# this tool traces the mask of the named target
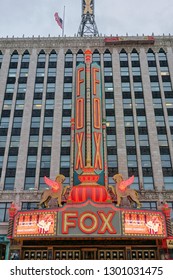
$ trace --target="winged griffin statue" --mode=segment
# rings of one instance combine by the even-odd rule
[[[65,176],[61,174],[58,174],[56,177],[55,181],[52,180],[45,176],[44,177],[44,182],[48,185],[50,189],[48,190],[46,190],[42,193],[40,203],[39,202],[40,207],[43,207],[48,208],[48,204],[51,198],[57,198],[57,202],[59,207],[62,207],[62,197],[66,192],[69,187],[70,189],[70,186],[67,186],[63,188],[63,183],[65,180]]]
[[[130,203],[131,201],[136,202],[137,206],[137,208],[140,208],[141,206],[141,204],[138,198],[138,194],[136,190],[132,189],[129,188],[129,184],[130,186],[134,181],[134,175],[129,178],[126,180],[124,180],[122,175],[120,174],[116,174],[113,176],[113,180],[116,182],[115,187],[110,185],[109,186],[109,187],[112,191],[117,197],[117,202],[116,206],[120,206],[121,202],[121,200],[123,197],[127,197],[129,199]]]

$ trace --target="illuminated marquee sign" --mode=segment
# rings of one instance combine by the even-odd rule
[[[156,212],[145,212],[139,211],[141,212],[135,211],[126,211],[122,213],[123,217],[123,234],[127,235],[136,236],[134,235],[143,236],[153,236],[162,237],[166,236],[166,228],[163,214]]]
[[[57,208],[51,211],[46,209],[37,211],[33,210],[25,212],[18,212],[15,219],[14,228],[14,238],[27,238],[31,237],[33,238],[44,237],[48,238],[53,236],[57,238],[112,238],[133,237],[154,238],[167,237],[166,232],[165,217],[162,212],[138,210],[121,210],[120,208],[116,208],[112,203],[97,203],[89,200],[84,203],[72,204],[68,204],[61,208]]]
[[[16,221],[14,231],[14,236],[22,237],[33,236],[51,236],[55,235],[56,231],[56,221],[57,213],[48,211],[44,212],[40,211],[42,212],[27,212],[19,213],[16,218]]]
[[[85,234],[91,234],[95,232],[97,232],[97,234],[104,234],[107,232],[106,231],[111,234],[115,234],[116,230],[113,224],[112,225],[112,221],[115,215],[115,212],[110,211],[106,213],[104,211],[90,212],[84,212],[81,214],[79,216],[77,211],[75,212],[64,212],[62,218],[63,221],[62,226],[62,233],[64,234],[68,234],[71,228],[75,228],[78,227],[81,232]]]
[[[119,211],[115,211],[114,207],[110,204],[104,204],[104,205],[91,202],[92,201],[88,201],[79,206],[75,205],[71,207],[66,206],[64,210],[61,214],[59,212],[59,226],[58,235],[62,237],[72,236],[75,237],[108,237],[112,236],[112,237],[121,235],[121,220]]]

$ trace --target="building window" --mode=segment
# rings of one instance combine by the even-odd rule
[[[168,204],[172,211],[171,212],[171,220],[173,223],[173,200],[172,202],[170,201],[169,200]]]
[[[3,55],[1,51],[0,52],[0,70],[1,68],[3,57]]]
[[[0,205],[0,222],[8,222],[9,218],[8,209],[10,208],[11,204],[11,202],[1,202]]]
[[[142,202],[142,206],[141,209],[158,210],[157,209],[157,203],[155,202],[150,201],[148,202],[144,201],[146,202]]]
[[[0,150],[0,169],[2,170],[3,163],[4,155],[4,151],[2,150]]]
[[[41,50],[38,56],[38,62],[45,62],[46,56],[44,51],[42,50]]]
[[[29,210],[34,209],[38,209],[38,202],[23,202],[22,205],[22,210]]]
[[[113,154],[112,155],[108,155],[107,159],[108,161],[108,169],[110,167],[115,168],[113,167],[117,167],[118,163],[117,159],[117,155],[114,153],[116,153],[116,149],[114,148],[115,149],[111,149],[113,150]]]
[[[70,135],[62,135],[61,142],[61,146],[64,147],[69,147],[70,145],[70,137],[71,139]]]
[[[115,117],[113,116],[107,116],[106,119],[106,126],[109,127],[115,127]]]
[[[52,155],[42,155],[41,158],[41,168],[50,168],[51,156]]]
[[[37,68],[36,73],[36,77],[44,77],[45,69],[43,68]]]
[[[52,145],[52,135],[43,135],[42,146],[43,147],[51,147]]]
[[[148,177],[144,176],[143,179],[144,185],[144,189],[147,190],[153,190],[154,188],[154,184],[152,175],[151,177]]]
[[[76,65],[80,64],[78,63],[83,63],[84,61],[84,54],[82,50],[79,50],[76,56]]]
[[[1,117],[0,124],[0,128],[8,128],[9,124],[10,117]]]
[[[137,167],[137,159],[136,155],[127,155],[127,161],[128,167]]]
[[[18,60],[19,56],[17,51],[14,51],[12,55],[11,56],[11,62],[18,62]]]
[[[164,176],[163,180],[164,178],[164,188],[167,190],[173,190],[173,176]]]
[[[4,186],[4,190],[14,190],[15,177],[14,176],[12,177],[7,177],[6,175]]]
[[[25,179],[24,190],[33,190],[35,186],[35,176],[33,177],[29,176],[31,177],[26,176]]]
[[[28,155],[27,159],[27,163],[26,167],[29,168],[36,168],[37,158],[37,156],[35,155]]]
[[[12,94],[14,90],[14,84],[7,84],[6,87],[6,93],[11,93]]]

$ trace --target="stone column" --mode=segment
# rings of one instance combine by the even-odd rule
[[[5,181],[6,169],[8,161],[9,150],[10,146],[11,136],[13,125],[14,111],[15,113],[16,99],[18,86],[18,82],[20,69],[22,56],[20,55],[19,54],[18,65],[17,63],[16,79],[15,81],[13,95],[11,108],[10,119],[8,128],[8,132],[7,136],[6,145],[4,156],[3,166],[2,170],[1,179],[1,183],[3,187],[5,183]],[[16,182],[14,186],[14,191],[18,191],[19,189],[18,187],[17,189]],[[16,181],[16,175],[15,177],[15,183]],[[17,167],[16,169],[16,174],[17,172]],[[19,162],[19,161],[20,160],[16,161]]]
[[[29,70],[27,82],[27,87],[25,95],[25,104],[23,114],[22,129],[21,127],[20,143],[18,155],[18,161],[16,171],[15,188],[19,191],[24,189],[25,177],[26,167],[28,148],[30,128],[30,125],[32,113],[33,99],[34,94],[35,78],[36,71],[37,57],[37,50],[33,49],[30,57]]]
[[[134,94],[133,78],[132,69],[131,56],[129,53],[128,55],[129,72],[130,80],[131,93],[132,107],[133,114],[134,126],[135,139],[136,145],[136,152],[138,168],[139,185],[139,189],[142,190],[143,186],[143,178],[142,167],[141,160],[140,145],[139,141],[138,124],[136,110],[135,93]]]
[[[60,49],[59,54],[58,52],[57,70],[58,68],[56,79],[55,101],[54,114],[53,126],[52,143],[52,150],[53,152],[51,156],[51,169],[50,176],[51,178],[55,178],[60,171],[60,164],[61,144],[61,134],[62,114],[62,104],[63,96],[64,68],[64,49]]]
[[[6,88],[6,84],[8,73],[9,66],[10,60],[10,51],[8,48],[4,54],[2,63],[0,71],[0,78],[1,82],[0,91],[0,117],[2,112],[4,97]],[[4,182],[4,178],[5,174],[6,164],[4,165],[3,166],[0,181],[0,190],[3,190]],[[7,159],[7,154],[6,156],[4,152],[4,163]],[[7,147],[6,150],[7,152]]]
[[[128,176],[127,160],[126,147],[125,135],[124,120],[123,108],[122,95],[121,83],[120,66],[119,55],[118,50],[114,48],[113,50],[112,57],[113,80],[114,86],[114,96],[115,106],[116,126],[117,147],[118,165],[118,172],[122,174],[124,178],[127,178]]]
[[[156,127],[154,110],[153,106],[151,89],[150,84],[149,74],[147,62],[147,57],[144,49],[142,48],[141,47],[140,58],[141,68],[141,72],[143,84],[143,88],[145,107],[146,115],[148,131],[149,141],[150,145],[150,149],[152,165],[154,183],[156,190],[161,191],[164,183],[163,180],[162,169],[160,155],[159,147],[158,143],[157,132]]]

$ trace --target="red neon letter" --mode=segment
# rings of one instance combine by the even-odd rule
[[[80,129],[84,127],[84,99],[82,98],[78,98],[76,102],[76,129]]]
[[[97,80],[96,75],[99,71],[99,69],[97,68],[93,68],[93,95],[96,95],[97,91],[96,85],[100,83],[100,82],[101,81]]]
[[[79,68],[77,71],[77,96],[80,96],[80,87],[81,85],[84,81],[84,79],[80,79],[80,75],[83,70],[84,72],[84,68],[82,67],[83,68]]]
[[[101,137],[101,133],[98,133],[94,132],[94,137],[96,148],[95,154],[95,158],[94,165],[95,169],[99,168],[101,171],[102,167],[102,162],[100,150]]]
[[[82,151],[82,147],[84,132],[80,132],[82,133],[77,133],[76,136],[76,141],[78,148],[76,156],[76,163],[75,168],[77,171],[80,165],[80,168],[83,168],[84,167],[83,158]]]
[[[103,234],[107,231],[111,234],[115,234],[116,232],[115,228],[113,227],[112,223],[111,223],[114,216],[115,212],[108,212],[107,214],[101,211],[98,211],[98,213],[101,219],[102,223],[98,232],[99,234]]]
[[[84,213],[80,215],[78,225],[81,231],[87,234],[91,234],[91,233],[95,232],[98,227],[98,219],[96,214],[92,212],[87,212],[85,213]],[[87,225],[85,221],[88,219],[91,220],[91,224]]]
[[[64,234],[68,234],[69,232],[69,228],[76,227],[76,221],[74,220],[70,220],[70,218],[77,218],[78,214],[77,212],[62,212],[62,233]]]
[[[99,129],[100,129],[101,125],[101,119],[100,104],[100,99],[98,98],[94,98],[93,101],[93,105],[94,121],[94,128]]]

